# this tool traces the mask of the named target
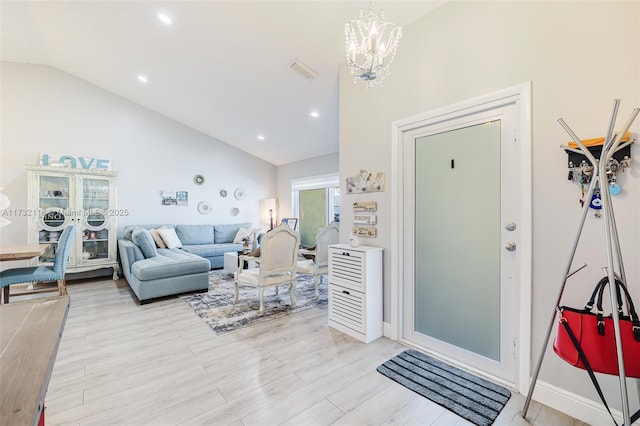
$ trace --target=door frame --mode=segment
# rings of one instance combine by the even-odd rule
[[[477,113],[515,102],[518,109],[519,131],[514,137],[521,146],[520,168],[521,172],[520,191],[521,214],[519,250],[520,261],[519,304],[519,326],[517,332],[517,350],[518,357],[516,381],[515,385],[519,392],[525,393],[528,388],[530,373],[532,281],[532,167],[531,148],[532,144],[531,95],[531,82],[526,82],[505,89],[391,122],[392,137],[391,162],[391,234],[390,259],[391,303],[390,322],[385,331],[386,336],[395,340],[403,340],[404,318],[403,302],[405,289],[403,272],[404,244],[404,227],[403,220],[405,211],[404,188],[404,133],[426,126]]]

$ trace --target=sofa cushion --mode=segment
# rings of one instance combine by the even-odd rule
[[[239,228],[234,238],[233,243],[236,244],[242,244],[243,242],[243,238],[248,238],[251,242],[254,238],[253,232],[253,228],[249,227],[247,228]]]
[[[242,250],[242,244],[224,243],[226,244],[213,244],[191,245],[184,245],[181,249],[184,251],[200,256],[210,258],[208,257],[224,256],[224,253],[229,252],[237,252]]]
[[[158,231],[160,235],[165,243],[168,249],[177,248],[182,247],[182,244],[176,233],[175,229],[162,229]]]
[[[214,243],[214,225],[176,225],[175,229],[178,237],[183,245],[210,244]]]
[[[132,267],[132,273],[138,280],[143,281],[181,276],[204,272],[208,272],[210,267],[209,261],[199,256],[184,252],[178,249],[158,249],[158,256],[135,262]]]
[[[149,230],[153,228],[159,228],[163,227],[168,228],[174,228],[174,225],[170,224],[162,225],[164,224],[144,224],[142,225],[126,225],[123,230],[123,238],[129,240],[131,240],[131,234],[133,230],[139,227],[145,228],[145,229]]]
[[[157,246],[157,247],[162,248],[167,248],[166,244],[160,235],[159,232],[160,229],[167,229],[167,227],[163,225],[162,227],[158,228],[153,228],[149,230],[149,231]]]
[[[139,247],[143,254],[145,258],[151,258],[157,256],[156,246],[155,242],[153,238],[148,230],[141,227],[138,227],[132,231],[131,240]]]
[[[232,243],[237,233],[239,228],[250,228],[252,224],[248,223],[240,223],[238,224],[233,224],[215,225],[214,230],[214,243],[218,244],[225,243]]]

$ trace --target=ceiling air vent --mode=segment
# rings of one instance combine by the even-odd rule
[[[316,78],[318,76],[318,72],[317,72],[307,65],[298,59],[296,58],[290,63],[290,68],[309,80]]]

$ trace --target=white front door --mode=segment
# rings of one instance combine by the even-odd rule
[[[521,146],[518,142],[519,122],[518,100],[510,100],[470,113],[451,114],[447,119],[427,121],[403,132],[403,181],[404,195],[403,260],[403,338],[420,347],[512,384],[517,384],[519,317],[520,254],[518,249],[522,212],[520,191],[521,183]]]

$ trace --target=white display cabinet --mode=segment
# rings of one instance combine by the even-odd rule
[[[329,245],[329,261],[328,310],[329,326],[341,331],[366,343],[370,342],[382,336],[383,330],[382,249],[378,247],[364,246],[353,247],[346,244]]]
[[[112,171],[42,166],[27,166],[29,203],[27,212],[29,216],[29,243],[47,245],[47,249],[38,259],[34,259],[33,264],[51,264],[56,253],[58,238],[65,227],[70,224],[77,225],[67,267],[68,274],[105,268],[113,268],[113,280],[117,279],[118,268],[117,257],[117,217],[128,212],[117,210],[116,189],[117,173]]]

